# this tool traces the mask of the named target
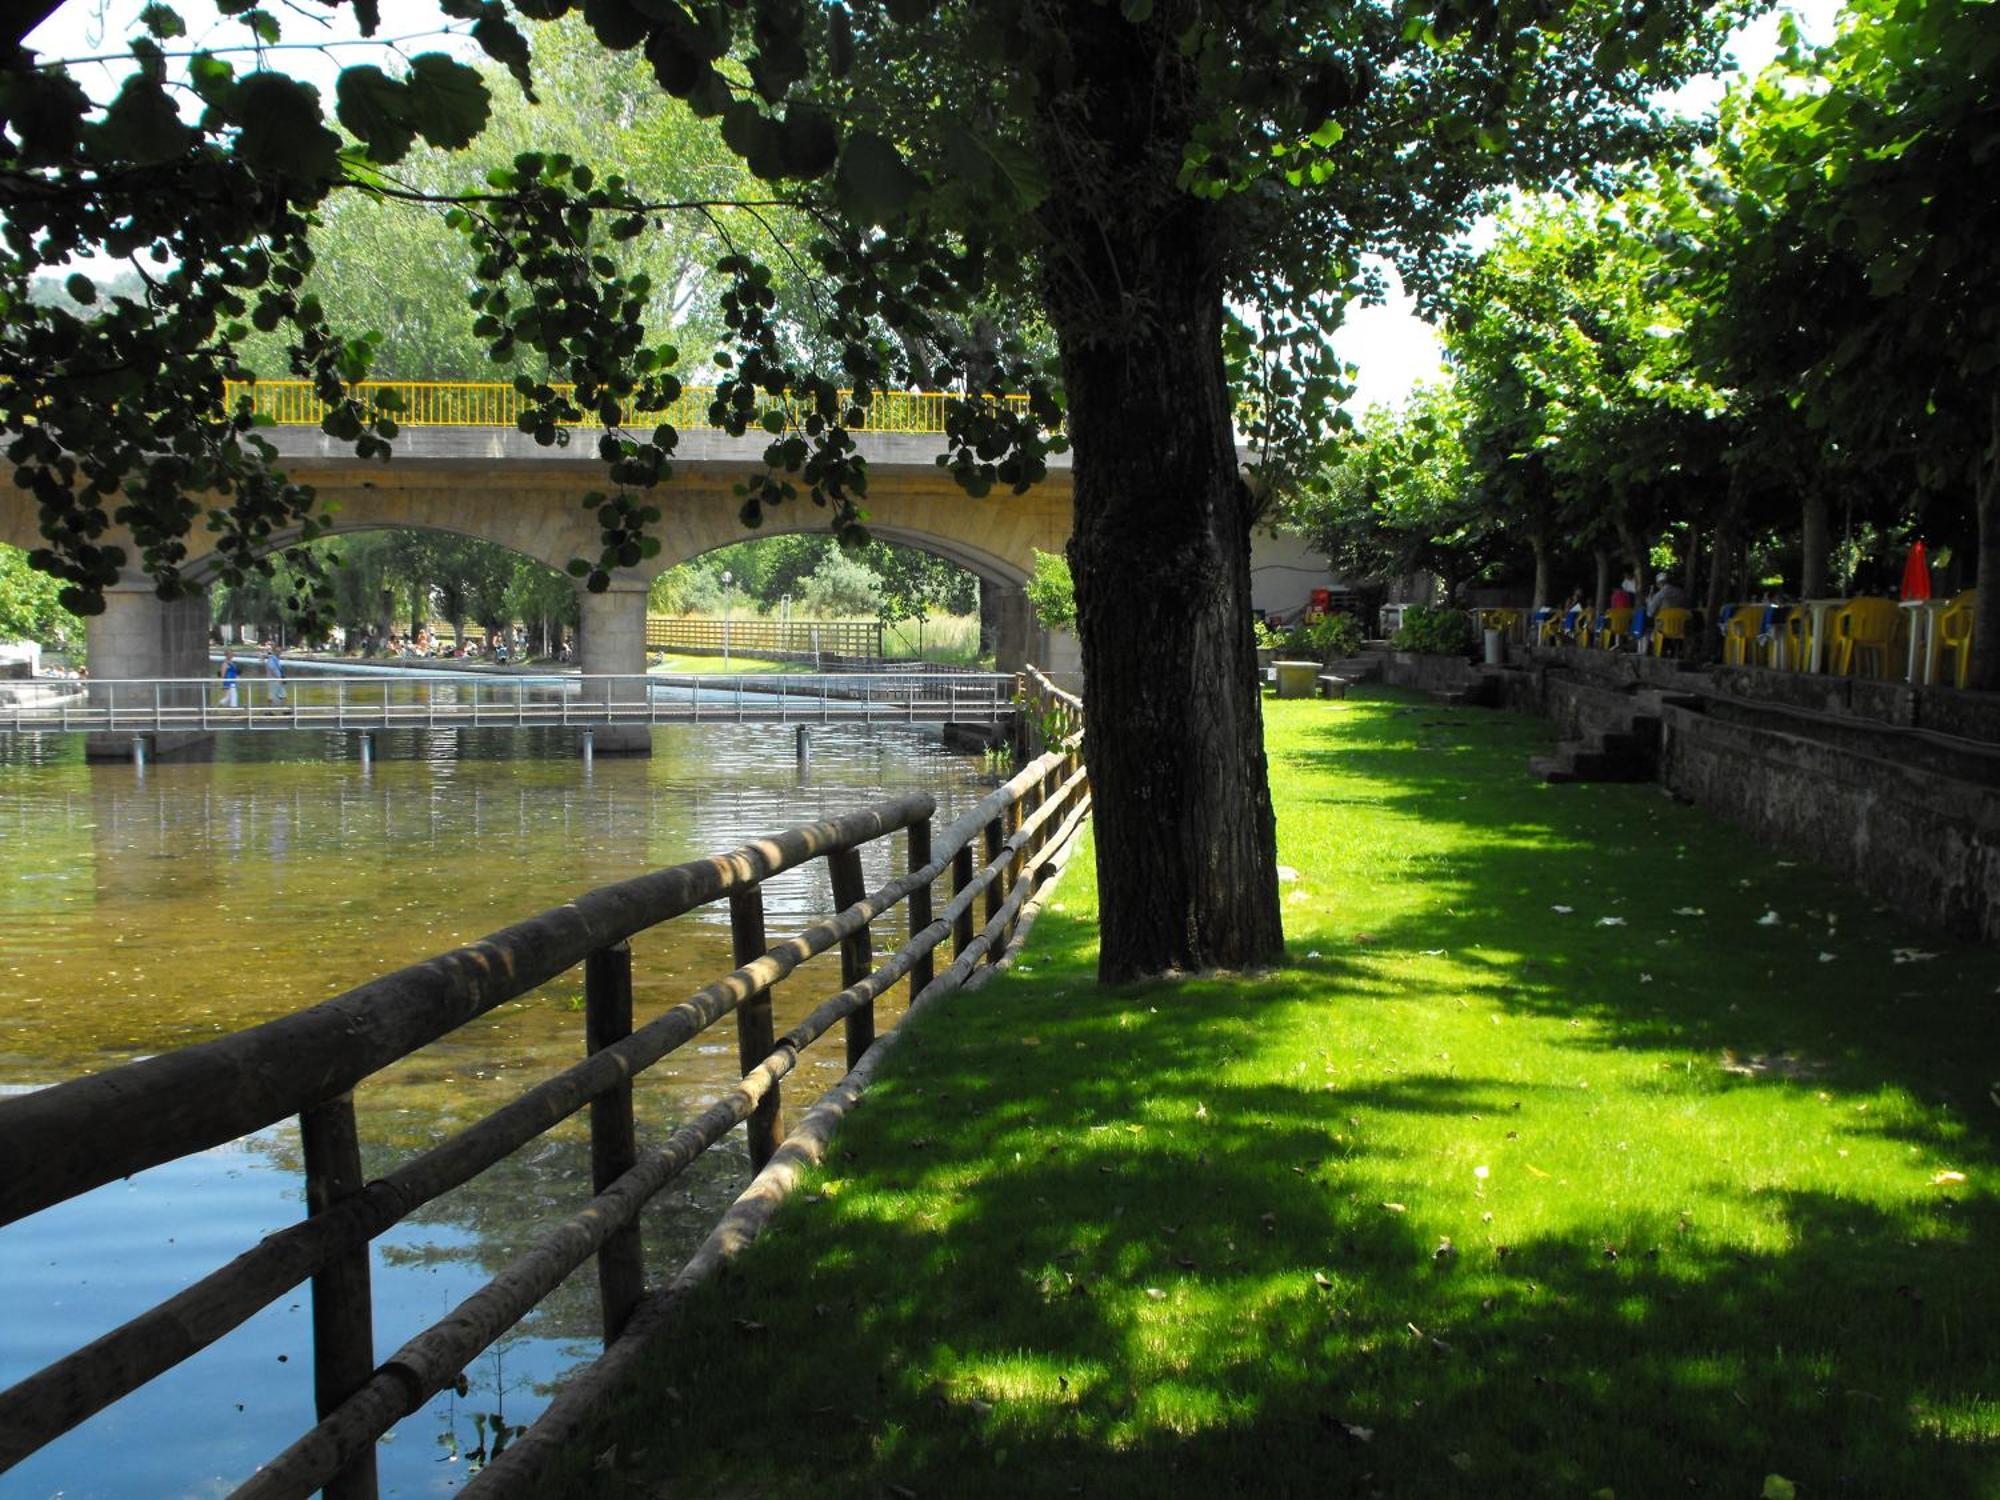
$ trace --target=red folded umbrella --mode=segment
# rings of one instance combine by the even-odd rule
[[[1932,591],[1925,542],[1920,538],[1915,543],[1906,562],[1901,585],[1901,598],[1906,601],[1918,601],[1931,599]]]

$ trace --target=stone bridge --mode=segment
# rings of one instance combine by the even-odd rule
[[[561,570],[572,558],[597,556],[599,528],[580,497],[607,486],[593,427],[573,428],[568,446],[542,447],[510,425],[517,400],[509,386],[403,382],[406,415],[391,461],[360,461],[348,446],[319,432],[317,406],[303,382],[270,381],[249,389],[278,425],[265,429],[288,473],[315,486],[337,533],[408,527],[462,534],[503,545]],[[880,429],[855,434],[870,471],[867,526],[874,535],[949,559],[977,575],[997,624],[996,667],[1009,672],[1032,660],[1064,674],[1080,665],[1073,640],[1038,630],[1024,592],[1036,552],[1061,553],[1071,530],[1070,455],[1051,455],[1048,479],[1026,494],[970,499],[938,465],[943,397],[891,392],[877,400]],[[672,481],[659,489],[661,553],[640,567],[620,572],[603,595],[581,591],[580,666],[586,674],[622,674],[643,671],[646,592],[657,574],[722,545],[756,536],[825,529],[827,515],[806,501],[767,512],[762,530],[748,533],[737,519],[736,483],[763,469],[764,433],[737,438],[705,426],[706,394],[690,390],[672,415],[681,432]],[[206,675],[209,605],[203,597],[163,604],[137,572],[107,593],[107,611],[88,623],[92,674],[99,678],[156,679]],[[1307,585],[1326,582],[1324,563],[1295,542],[1259,535],[1253,553],[1253,597],[1258,607],[1288,609],[1303,601]],[[0,542],[37,546],[36,507],[28,495],[0,485]],[[190,573],[199,579],[207,533],[196,531]]]

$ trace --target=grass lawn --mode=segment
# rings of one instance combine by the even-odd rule
[[[732,652],[726,666],[722,657],[705,655],[650,654],[648,671],[681,674],[720,674],[739,675],[773,673],[796,674],[812,672],[810,664],[767,660]]]
[[[2000,1495],[1999,956],[1910,929],[1819,869],[1788,863],[1652,787],[1537,785],[1524,768],[1548,731],[1531,720],[1385,695],[1342,703],[1266,703],[1291,958],[1279,972],[1100,990],[1094,982],[1092,861],[1074,861],[1019,970],[922,1024],[805,1195],[717,1286],[577,1458],[576,1491],[612,1495],[1210,1495],[1214,1494],[1675,1495],[1815,1495]]]

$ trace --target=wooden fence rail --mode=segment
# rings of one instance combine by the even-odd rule
[[[914,1004],[955,989],[1004,950],[1029,886],[1016,876],[1051,843],[1067,841],[1088,811],[1087,784],[1076,739],[1048,752],[946,827],[933,830],[934,799],[921,793],[755,840],[735,850],[595,890],[551,911],[262,1027],[0,1102],[0,1225],[119,1178],[298,1116],[306,1161],[308,1218],[261,1241],[200,1281],[0,1393],[0,1471],[199,1351],[305,1280],[312,1280],[318,1425],[244,1482],[238,1496],[373,1496],[375,1440],[435,1394],[594,1254],[606,1345],[611,1347],[643,1300],[639,1210],[730,1129],[746,1122],[753,1164],[762,1169],[785,1140],[780,1084],[811,1043],[842,1022],[850,1071],[859,1069],[875,1041],[874,1000],[907,977]],[[588,1105],[593,1197],[453,1311],[378,1364],[373,1354],[368,1245],[376,1236]],[[363,1179],[351,1090],[370,1074],[579,965],[585,970],[585,1058],[373,1182]],[[736,969],[635,1030],[629,938],[675,916],[724,899],[730,908]],[[734,1011],[743,1082],[651,1147],[634,1137],[632,1079]],[[790,937],[766,944],[761,883],[817,857],[828,861],[837,911]],[[838,947],[843,987],[780,1037],[773,1034],[771,990],[804,961]],[[906,873],[865,892],[859,849],[901,831],[907,835]],[[911,938],[877,963],[870,924],[906,901]],[[949,940],[954,963],[935,975],[934,950]],[[933,911],[933,885],[949,874],[951,898]]]

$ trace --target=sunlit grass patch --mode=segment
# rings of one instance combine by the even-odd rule
[[[2000,1494],[2000,1215],[1995,1208],[2000,956],[1912,932],[1826,873],[1785,860],[1646,787],[1541,787],[1524,770],[1547,731],[1531,721],[1390,697],[1267,706],[1290,958],[1274,972],[1096,989],[1088,854],[1071,866],[1019,972],[927,1021],[773,1234],[708,1295],[589,1452],[620,1456],[579,1483],[609,1494],[712,1487],[779,1494],[1757,1494],[1773,1472],[1810,1494]],[[663,1388],[732,1393],[726,1402],[659,1403]]]

